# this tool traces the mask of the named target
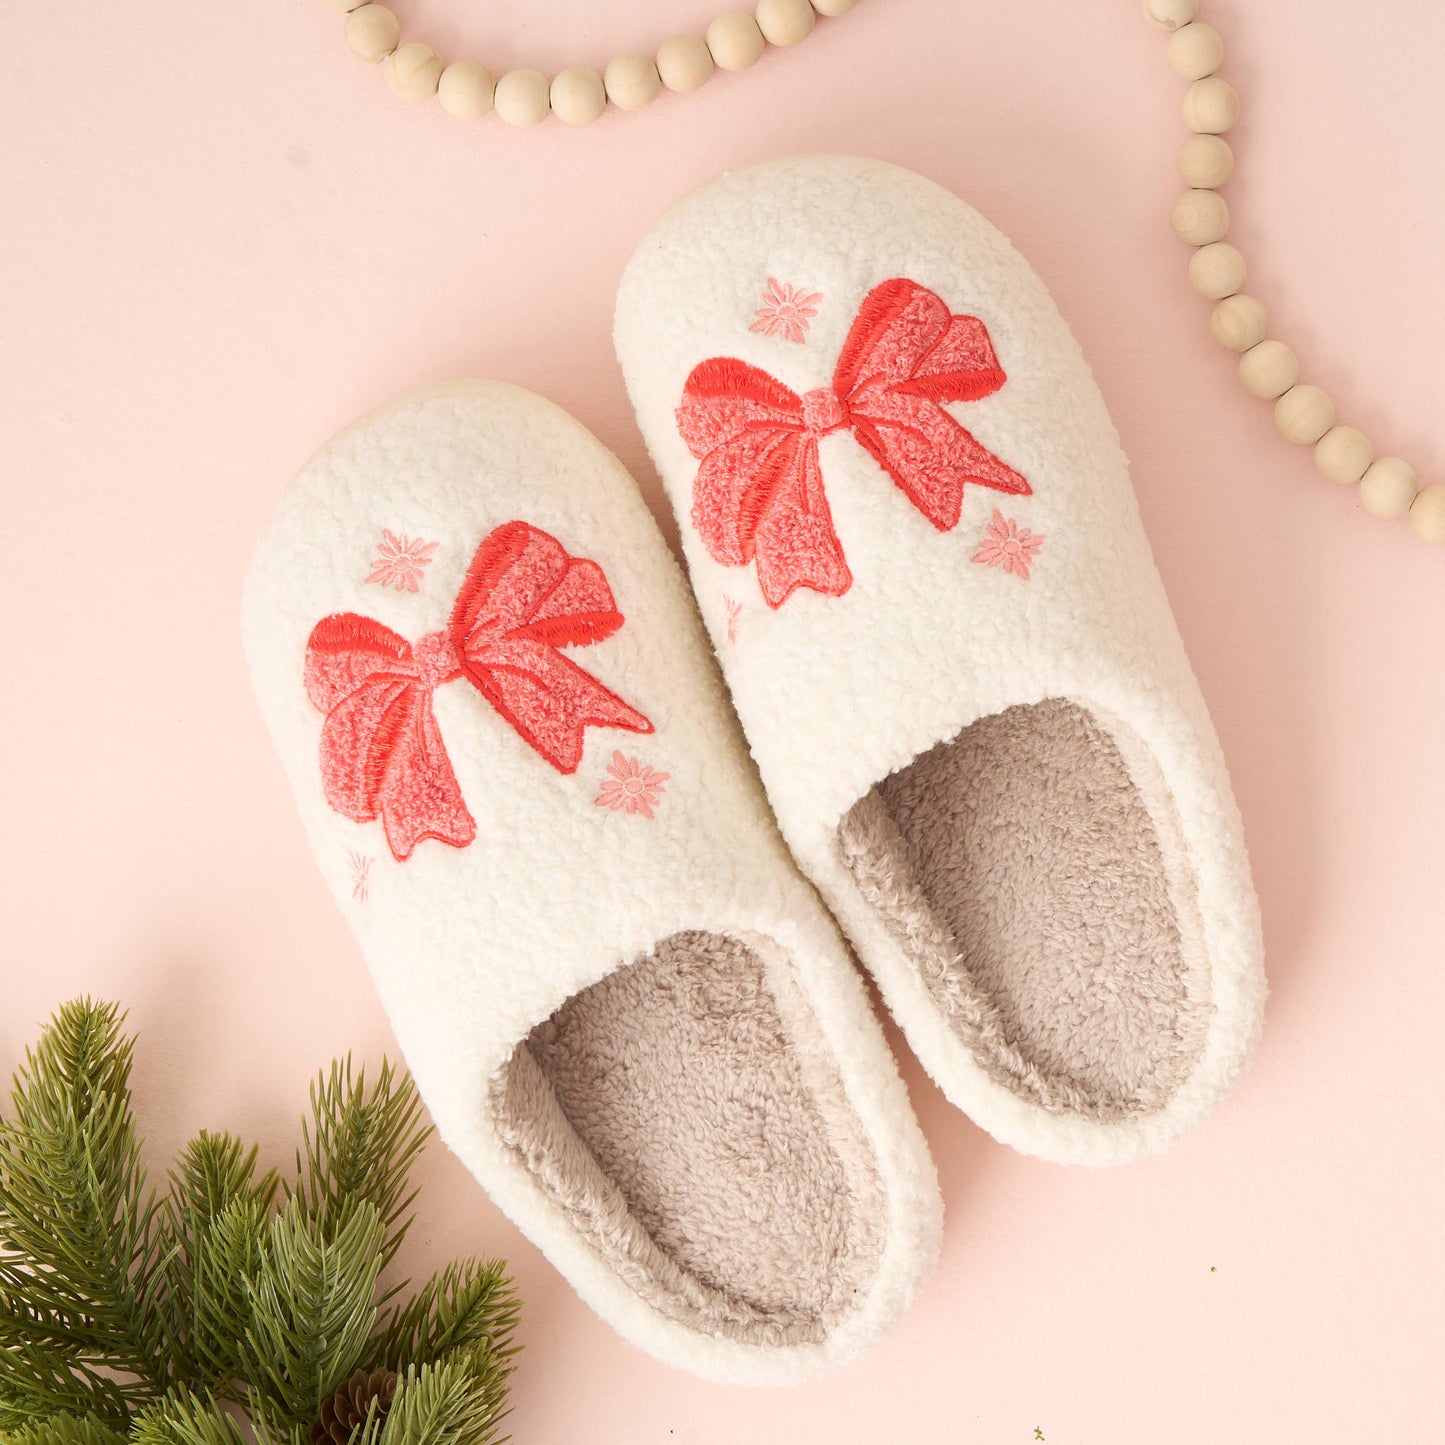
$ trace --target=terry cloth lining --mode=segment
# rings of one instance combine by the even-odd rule
[[[1077,1112],[1102,1122],[1155,1112],[1166,1107],[1202,1051],[1212,1009],[1192,876],[1172,803],[1152,755],[1124,723],[1072,699],[1052,698],[980,719],[877,784],[847,813],[836,834],[840,855],[862,894],[906,952],[958,1037],[992,1079],[1051,1113]]]
[[[672,935],[648,954],[573,997],[529,1035],[491,1082],[490,1100],[501,1136],[545,1190],[636,1292],[663,1314],[699,1330],[749,1343],[792,1344],[822,1341],[865,1296],[879,1264],[887,1226],[877,1165],[815,1021],[780,949],[768,940],[688,931]]]

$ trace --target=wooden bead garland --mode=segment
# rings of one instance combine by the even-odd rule
[[[1191,134],[1179,151],[1177,167],[1189,190],[1174,203],[1170,222],[1181,239],[1197,248],[1188,263],[1191,286],[1213,302],[1210,331],[1220,346],[1240,354],[1238,369],[1241,382],[1252,394],[1273,403],[1276,427],[1288,441],[1312,447],[1319,474],[1342,486],[1358,484],[1361,506],[1382,519],[1409,515],[1413,529],[1424,541],[1445,542],[1445,483],[1419,487],[1414,469],[1399,457],[1376,457],[1370,439],[1354,426],[1336,424],[1334,403],[1322,389],[1300,381],[1300,364],[1289,347],[1267,335],[1268,317],[1262,302],[1242,292],[1247,272],[1243,255],[1226,240],[1230,209],[1216,190],[1231,178],[1234,154],[1222,136],[1239,118],[1239,95],[1218,72],[1224,57],[1223,41],[1214,28],[1197,20],[1197,0],[1140,0],[1145,19],[1168,34],[1167,59],[1171,69],[1189,83],[1180,108]]]
[[[405,99],[419,100],[435,95],[446,113],[460,120],[476,120],[494,109],[503,122],[522,128],[538,124],[553,112],[567,125],[584,125],[600,117],[608,106],[634,111],[648,106],[664,88],[682,94],[699,88],[716,70],[743,71],[758,61],[768,45],[793,46],[811,34],[819,17],[839,17],[852,9],[858,0],[757,0],[753,11],[731,11],[715,17],[704,36],[680,35],[663,42],[655,57],[635,54],[614,57],[600,73],[584,67],[569,67],[551,79],[532,69],[512,70],[494,80],[487,68],[473,61],[444,62],[430,46],[417,42],[401,43],[399,21],[387,5],[359,0],[326,0],[327,5],[344,14],[344,40],[351,52],[367,63],[383,63],[390,88]],[[1202,36],[1183,45],[1190,53],[1207,47],[1206,27],[1197,27]]]
[[[486,67],[474,61],[459,61],[447,65],[442,71],[438,85],[438,98],[444,110],[455,118],[463,120],[478,119],[493,108],[494,81]]]

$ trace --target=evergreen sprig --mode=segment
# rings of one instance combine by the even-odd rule
[[[293,1181],[258,1168],[256,1149],[227,1134],[201,1133],[182,1150],[162,1195],[151,1188],[142,1163],[129,1086],[134,1044],[115,1005],[83,999],[62,1006],[15,1075],[9,1118],[0,1119],[0,1445],[246,1445],[245,1417],[261,1445],[303,1445],[325,1402],[356,1370],[384,1366],[400,1376],[390,1412],[369,1411],[351,1432],[350,1445],[492,1445],[505,1412],[520,1304],[501,1261],[455,1260],[406,1299],[408,1284],[381,1284],[405,1237],[416,1195],[408,1176],[430,1133],[411,1079],[384,1063],[372,1082],[348,1061],[336,1063],[313,1084]]]

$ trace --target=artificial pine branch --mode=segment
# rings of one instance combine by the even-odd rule
[[[520,1302],[501,1263],[494,1260],[465,1259],[453,1262],[429,1279],[409,1302],[394,1309],[371,1350],[377,1362],[399,1373],[409,1364],[432,1364],[453,1351],[488,1342],[499,1358],[507,1358],[519,1348],[511,1342],[519,1320]]]
[[[162,1316],[163,1268],[168,1243],[157,1225],[159,1206],[148,1186],[130,1108],[131,1041],[122,1036],[119,1010],[86,1000],[64,1005],[16,1077],[12,1093],[13,1120],[0,1125],[0,1259],[8,1295],[16,1300],[15,1271],[25,1272],[24,1309],[6,1311],[6,1335],[20,1345],[63,1347],[73,1353],[80,1373],[98,1368],[135,1377],[148,1390],[164,1390],[171,1366]]]
[[[130,1432],[130,1445],[246,1445],[246,1440],[235,1419],[212,1398],[202,1398],[188,1389],[178,1389],[137,1414]]]
[[[505,1411],[519,1303],[500,1261],[463,1260],[440,1271],[404,1304],[378,1282],[412,1222],[409,1171],[430,1132],[411,1081],[384,1064],[371,1084],[346,1061],[315,1081],[293,1184],[257,1167],[257,1152],[229,1135],[202,1133],[184,1149],[159,1200],[148,1185],[129,1101],[132,1047],[116,1007],[80,999],[61,1008],[15,1078],[10,1120],[0,1120],[0,1445],[245,1445],[244,1414],[259,1445],[305,1445],[322,1406],[359,1370],[392,1369],[401,1375],[389,1412],[354,1400],[355,1379],[346,1388],[357,1420],[346,1445],[490,1445]]]
[[[105,1423],[93,1417],[77,1417],[62,1413],[38,1420],[6,1434],[5,1439],[12,1445],[125,1445],[126,1436],[117,1432]]]
[[[496,1425],[501,1416],[507,1383],[472,1352],[462,1351],[431,1365],[409,1366],[398,1388],[395,1400],[377,1437],[377,1445],[489,1445],[496,1440]]]
[[[326,1233],[341,1228],[348,1204],[362,1199],[374,1207],[385,1229],[383,1266],[393,1259],[407,1230],[416,1190],[408,1191],[408,1172],[430,1136],[412,1080],[383,1062],[374,1086],[368,1090],[363,1069],[353,1075],[350,1058],[333,1064],[329,1074],[312,1083],[311,1094],[314,1132],[303,1123],[303,1150],[298,1150],[296,1194]]]

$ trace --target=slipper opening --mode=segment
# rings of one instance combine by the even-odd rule
[[[1166,1109],[1202,1051],[1212,1008],[1192,873],[1169,790],[1147,745],[1123,722],[1079,700],[1055,697],[981,718],[878,783],[845,816],[836,835],[840,856],[865,900],[909,958],[958,1037],[991,1079],[1042,1109],[1108,1122]]]
[[[632,1289],[662,1314],[701,1332],[755,1345],[822,1343],[862,1301],[879,1268],[887,1220],[878,1168],[831,1055],[781,950],[768,940],[689,931],[664,939],[653,951],[571,998],[523,1041],[491,1082],[490,1101],[501,1137],[541,1186]]]

